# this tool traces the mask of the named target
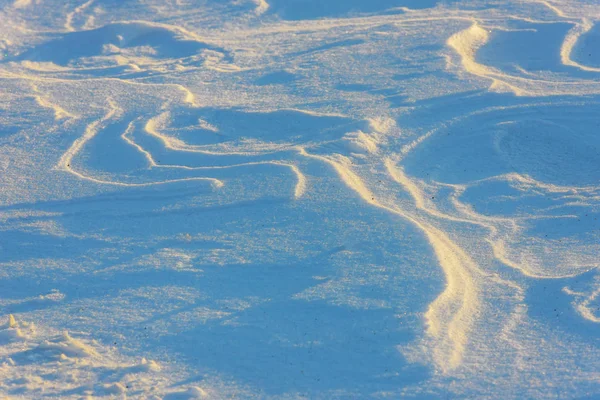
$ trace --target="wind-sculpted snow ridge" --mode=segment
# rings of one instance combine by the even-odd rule
[[[0,1],[0,113],[0,309],[0,398],[156,398],[341,399],[364,398],[597,398],[600,394],[599,364],[600,140],[600,63],[597,49],[600,8],[594,0],[466,1],[361,1],[263,0],[118,2],[113,0]]]
[[[207,43],[195,34],[178,27],[144,21],[114,22],[99,28],[75,31],[71,26],[68,33],[60,34],[58,38],[46,42],[8,59],[19,63],[28,70],[33,70],[56,74],[76,74],[94,77],[119,77],[123,79],[141,76],[148,73],[163,73],[167,71],[182,71],[192,69],[202,64],[210,65],[214,68],[236,68],[226,63],[231,59],[224,49]]]
[[[177,28],[155,23],[132,21],[111,24],[95,29],[79,31],[65,34],[60,38],[46,43],[26,52],[18,57],[18,59],[42,62],[50,62],[64,66],[86,59],[125,52],[129,49],[138,49],[147,51],[151,58],[160,59],[180,59],[190,57],[205,49],[212,48],[198,39],[195,35]]]
[[[520,24],[515,32],[493,32],[499,36],[513,36],[500,41],[502,49],[495,43],[491,43],[490,31],[476,22],[470,27],[448,38],[448,44],[460,56],[462,65],[466,72],[492,81],[491,90],[502,92],[509,91],[521,96],[560,95],[595,94],[599,91],[597,76],[582,76],[575,72],[599,73],[599,69],[579,64],[571,59],[572,50],[580,36],[592,27],[585,18],[565,34],[567,24],[557,23],[555,28],[548,29],[548,24],[543,25],[530,23]],[[557,38],[564,38],[560,49],[560,59],[556,57],[557,50],[547,51],[537,58],[534,54],[547,46],[550,38],[555,35],[556,30],[563,30]],[[485,58],[500,58],[504,56],[513,58],[521,52],[525,58],[516,62],[512,59],[489,62]],[[539,36],[541,46],[536,46],[536,40],[527,40],[518,36],[530,35],[534,32],[533,36]],[[502,69],[502,64],[510,66],[512,70],[506,71]],[[480,53],[485,52],[489,47],[488,57],[482,57]],[[531,64],[533,59],[538,65]]]
[[[467,73],[492,80],[491,91],[509,91],[521,96],[598,94],[598,68],[594,67],[594,51],[585,51],[586,44],[580,45],[581,39],[591,31],[594,25],[591,19],[599,12],[597,8],[587,6],[575,7],[573,1],[558,5],[553,2],[535,1],[551,10],[559,18],[552,21],[536,20],[532,18],[516,18],[499,29],[483,20],[474,20],[470,27],[449,37],[447,43],[460,57],[460,63]],[[584,55],[579,62],[573,59],[575,48],[578,54]]]
[[[124,110],[109,99],[109,110],[105,116],[87,125],[82,136],[75,140],[68,150],[60,157],[56,169],[68,172],[79,178],[100,184],[129,187],[139,187],[189,181],[205,181],[217,189],[224,185],[223,178],[242,170],[245,175],[251,170],[266,171],[266,166],[276,170],[284,167],[290,171],[296,180],[292,197],[298,199],[305,193],[307,179],[293,161],[298,150],[297,141],[306,142],[302,135],[315,136],[331,141],[347,140],[359,149],[364,145],[368,152],[374,145],[361,130],[347,135],[347,131],[360,128],[369,129],[370,125],[367,121],[356,121],[340,116],[321,115],[293,110],[285,110],[267,113],[252,113],[229,110],[182,109],[179,116],[184,124],[196,114],[208,119],[195,117],[197,123],[191,126],[177,125],[177,120],[172,121],[171,112],[165,112],[142,123],[140,116],[128,122],[123,122]],[[179,170],[185,177],[194,173],[207,173],[206,177],[187,177],[157,181],[139,182],[127,182],[93,176],[88,166],[82,166],[82,172],[77,167],[79,153],[89,153],[83,158],[88,161],[95,160],[98,154],[107,154],[123,147],[135,153],[145,166],[144,172],[138,169],[138,176],[149,175],[154,171]],[[128,155],[123,157],[123,168],[119,168],[120,161],[113,160],[112,172],[123,170],[134,157]],[[161,130],[172,131],[181,137],[200,141],[204,144],[189,144],[176,136],[165,134]],[[291,135],[285,143],[276,140],[281,129],[285,129]],[[106,159],[99,158],[97,162],[103,169],[107,167]]]
[[[403,158],[404,167],[411,175],[434,181],[450,189],[449,206],[455,209],[452,217],[435,212],[430,215],[485,227],[487,231],[483,246],[489,246],[492,258],[482,265],[488,273],[497,270],[496,263],[517,270],[522,276],[510,279],[520,287],[526,286],[527,278],[575,280],[595,269],[597,264],[593,256],[598,250],[593,227],[597,218],[598,192],[597,180],[592,178],[600,173],[593,162],[598,156],[598,140],[592,127],[595,123],[591,111],[599,106],[595,102],[587,104],[523,104],[517,107],[498,107],[461,117],[452,125],[439,132],[431,133]],[[441,152],[434,150],[451,146],[461,150],[439,158]],[[434,153],[438,155],[436,164],[423,164],[420,160],[431,159]],[[551,225],[562,226],[562,231],[547,231]],[[485,164],[466,162],[480,157]],[[407,182],[405,175],[399,174],[398,182]],[[574,230],[565,227],[574,224],[579,226]],[[581,216],[580,206],[586,212],[585,217]],[[570,160],[568,164],[562,161],[563,157]]]
[[[600,72],[600,57],[593,47],[597,42],[600,30],[597,24],[594,23],[585,17],[579,24],[575,25],[569,35],[566,39],[561,50],[561,57],[565,65],[573,66],[584,71],[595,72]],[[576,59],[582,60],[581,63],[573,59],[573,52],[577,51]]]
[[[79,333],[76,338],[67,332],[58,332],[24,321],[18,320],[10,314],[0,330],[2,364],[0,364],[3,380],[1,389],[4,394],[16,398],[48,397],[53,398],[125,398],[129,397],[152,399],[183,398],[187,399],[208,398],[212,395],[210,388],[194,386],[173,388],[173,381],[165,379],[164,368],[155,361],[144,358],[137,359],[118,354],[113,347],[104,347],[94,340],[85,337],[90,335]]]

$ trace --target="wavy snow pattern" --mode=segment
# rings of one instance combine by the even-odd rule
[[[4,8],[0,17],[22,24],[19,32],[5,29],[0,74],[8,100],[0,103],[1,169],[5,174],[0,200],[1,240],[8,248],[0,258],[0,278],[7,291],[1,305],[10,315],[0,333],[0,395],[38,394],[50,379],[62,388],[51,395],[187,398],[324,398],[411,397],[550,398],[598,395],[598,223],[600,204],[600,143],[597,119],[600,65],[594,47],[600,10],[594,2],[545,1],[507,2],[490,7],[489,2],[429,1],[322,2],[291,0],[232,2],[148,2],[127,6],[152,20],[138,20],[138,15],[117,16],[103,0],[67,2],[68,11],[58,25],[42,15],[54,2],[17,1]],[[145,352],[158,361],[134,361],[129,355]],[[22,317],[38,321],[38,327],[20,322]]]

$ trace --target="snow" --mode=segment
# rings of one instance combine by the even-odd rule
[[[0,0],[0,398],[19,399],[296,399],[431,398],[600,398],[600,276],[598,272],[600,247],[600,52],[600,4],[595,0],[327,0],[139,0]]]

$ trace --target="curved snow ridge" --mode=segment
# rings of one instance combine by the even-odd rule
[[[466,354],[471,350],[470,341],[472,336],[475,341],[482,340],[481,333],[474,331],[474,326],[482,322],[482,318],[492,317],[496,320],[509,320],[519,312],[518,296],[511,300],[503,299],[508,310],[501,312],[492,312],[501,287],[516,288],[517,294],[523,292],[519,280],[513,281],[500,278],[495,271],[502,265],[518,271],[525,277],[539,279],[564,279],[578,276],[586,272],[562,273],[547,271],[536,272],[526,261],[515,262],[508,259],[503,246],[507,239],[521,233],[522,223],[533,218],[564,218],[559,216],[506,217],[482,215],[476,212],[466,203],[460,202],[459,197],[473,184],[438,184],[432,181],[430,186],[453,189],[449,200],[455,211],[440,211],[425,195],[421,187],[390,159],[384,161],[389,175],[412,199],[415,208],[404,203],[391,202],[387,197],[379,198],[376,193],[368,187],[366,179],[353,172],[352,161],[341,156],[312,154],[303,148],[299,148],[299,154],[330,164],[345,184],[359,195],[366,203],[403,217],[419,228],[426,236],[446,276],[446,287],[442,293],[430,306],[425,316],[427,321],[434,362],[441,372],[448,374],[462,365]],[[538,190],[548,190],[559,194],[580,193],[594,194],[596,187],[581,188],[543,183],[524,175],[509,173],[502,177],[496,176],[484,179],[477,182],[511,180],[517,185],[534,187]],[[483,228],[490,233],[475,240],[467,239],[473,249],[477,248],[482,255],[476,256],[462,244],[461,229],[449,233],[441,227],[440,221],[478,226]],[[404,155],[417,149],[425,141],[417,139],[413,146],[404,149]],[[514,110],[502,108],[507,117],[515,117]],[[426,135],[430,140],[437,131],[433,131]],[[562,125],[558,122],[552,125],[562,129]]]
[[[442,293],[430,306],[425,316],[428,326],[428,334],[434,339],[433,350],[433,356],[436,366],[445,373],[452,371],[461,365],[464,353],[468,345],[469,333],[479,312],[479,290],[473,277],[482,273],[480,268],[460,246],[452,241],[446,233],[432,225],[421,217],[396,205],[388,205],[376,198],[360,177],[352,171],[351,167],[331,157],[311,154],[304,149],[299,147],[299,153],[303,156],[319,160],[328,164],[336,171],[344,183],[358,194],[366,203],[401,217],[412,223],[422,231],[427,238],[446,277],[446,287]],[[414,202],[419,203],[419,199],[415,198]]]
[[[406,175],[401,168],[388,159],[385,164],[391,177],[405,189],[413,198],[417,209],[438,220],[443,220],[451,222],[480,226],[490,233],[482,239],[490,246],[491,252],[494,258],[504,265],[518,271],[524,276],[536,279],[561,279],[577,277],[589,271],[588,269],[569,272],[550,270],[540,270],[531,265],[531,260],[521,259],[517,262],[512,260],[507,244],[523,241],[522,232],[522,225],[533,220],[576,218],[575,216],[548,216],[544,215],[511,217],[505,216],[489,216],[478,213],[467,203],[462,202],[460,198],[470,187],[485,181],[512,181],[522,185],[531,185],[537,183],[533,180],[513,173],[503,177],[494,177],[467,185],[445,184],[439,185],[451,187],[455,193],[450,196],[450,202],[455,210],[455,214],[438,211],[433,202],[426,199],[424,193],[416,183]],[[544,190],[544,184],[534,186],[539,190]],[[565,189],[563,193],[569,191]]]
[[[465,204],[459,202],[459,197],[463,191],[468,189],[468,185],[450,185],[454,190],[450,197],[456,212],[450,214],[437,210],[431,201],[426,200],[423,190],[389,158],[385,164],[390,176],[410,194],[414,201],[415,209],[411,211],[404,206],[403,211],[411,216],[410,220],[426,233],[446,277],[446,288],[430,306],[425,316],[428,323],[428,334],[432,340],[433,361],[442,373],[449,374],[477,355],[476,343],[486,339],[486,335],[491,335],[492,330],[478,331],[482,323],[498,324],[505,331],[507,322],[522,314],[524,289],[518,276],[507,279],[499,277],[496,261],[521,273],[528,278],[547,280],[571,278],[587,273],[590,269],[570,274],[546,272],[538,274],[525,262],[516,263],[509,260],[499,251],[505,239],[517,234],[519,223],[516,218],[502,217],[489,217],[476,213]],[[490,232],[479,239],[467,238],[468,248],[459,244],[463,235],[456,223],[464,223],[481,226]],[[589,304],[598,297],[596,291],[575,306],[582,317],[594,322],[596,318],[590,313]],[[440,221],[449,221],[453,229],[451,233],[438,227]],[[514,299],[502,294],[504,290],[515,291]],[[474,254],[473,249],[483,252],[483,258]]]
[[[596,288],[589,293],[576,292],[566,287],[562,290],[575,298],[573,304],[578,313],[587,320],[594,323],[600,323],[600,314],[598,305],[598,301],[600,298],[600,287]],[[596,278],[596,284],[599,282]]]
[[[434,346],[434,359],[439,368],[446,373],[456,368],[461,364],[463,355],[468,345],[469,335],[474,323],[479,317],[481,304],[480,291],[475,278],[484,274],[481,267],[473,259],[465,249],[451,239],[447,233],[436,227],[423,216],[419,216],[417,210],[423,211],[427,215],[434,218],[455,222],[472,224],[481,226],[494,233],[498,230],[486,221],[467,219],[450,215],[439,211],[425,201],[425,196],[419,187],[397,166],[388,158],[385,165],[389,175],[397,183],[411,196],[416,208],[409,220],[422,230],[427,237],[446,276],[446,288],[429,307],[425,317],[428,323],[428,332],[437,342]]]
[[[556,14],[557,16],[562,17],[566,17],[565,13],[561,9],[554,5],[550,2],[545,0],[531,0],[531,2],[536,3],[542,4]]]
[[[600,8],[597,2],[592,0],[575,1],[553,0],[527,0],[530,2],[540,4],[552,11],[556,16],[561,18],[584,19],[588,18],[593,19],[597,19],[600,15]]]
[[[261,165],[271,165],[288,167],[296,176],[297,181],[294,191],[294,198],[299,198],[304,194],[307,184],[307,179],[294,162],[297,146],[309,143],[314,146],[320,146],[315,138],[326,143],[336,143],[350,151],[362,154],[377,152],[377,141],[374,122],[369,120],[354,120],[343,115],[317,113],[294,109],[285,109],[268,112],[251,112],[223,109],[193,109],[193,115],[197,115],[198,124],[189,126],[179,126],[173,111],[165,111],[147,121],[144,126],[144,133],[149,137],[156,138],[163,147],[159,148],[145,146],[127,134],[127,139],[144,153],[151,167],[193,170],[206,170],[229,169]],[[196,154],[205,157],[189,161],[193,165],[186,165],[182,157],[184,153],[190,155]],[[186,140],[202,140],[205,144],[190,144]],[[283,140],[281,130],[285,130],[288,136]],[[199,161],[208,165],[192,166]],[[155,160],[159,153],[162,160],[160,163]],[[184,117],[188,117],[189,110],[184,112]]]
[[[266,160],[251,161],[264,152],[206,151],[161,133],[157,130],[155,118],[149,119],[144,126],[144,132],[150,136],[158,138],[164,146],[161,158],[165,158],[165,150],[176,163],[183,153],[201,156],[199,160],[206,159],[209,165],[199,166],[191,166],[180,164],[170,164],[166,162],[158,162],[152,152],[136,142],[133,135],[140,118],[135,119],[127,124],[127,128],[119,135],[120,140],[141,155],[145,162],[147,171],[157,170],[208,173],[214,175],[218,174],[220,178],[212,176],[190,177],[144,182],[127,182],[119,180],[100,178],[85,170],[78,169],[74,164],[74,160],[98,135],[102,135],[108,124],[122,118],[123,110],[113,102],[109,100],[110,108],[106,115],[100,119],[92,122],[87,126],[82,136],[74,141],[70,148],[62,155],[56,167],[59,170],[66,171],[82,179],[99,184],[126,187],[144,187],[182,182],[203,181],[210,183],[213,188],[219,188],[223,186],[225,180],[236,175],[236,170],[247,172],[249,168],[269,166],[288,169],[296,179],[293,191],[293,199],[300,199],[304,194],[307,187],[307,178],[293,161],[270,156],[271,151],[266,152]],[[210,160],[215,157],[222,158],[228,156],[239,156],[240,160],[250,160],[245,162],[228,162],[210,165]]]
[[[378,133],[371,120],[358,120],[339,114],[318,113],[295,109],[280,109],[272,111],[249,111],[230,109],[199,108],[185,111],[183,116],[187,118],[190,111],[199,120],[196,125],[179,126],[171,120],[179,118],[174,106],[172,108],[148,119],[144,127],[145,133],[159,140],[169,150],[185,152],[196,152],[208,155],[255,155],[295,150],[295,146],[309,144],[315,146],[325,143],[342,142],[352,142],[356,147],[369,152],[376,150],[376,140],[371,133]],[[185,133],[190,131],[203,133],[203,135]],[[195,145],[194,141],[203,143]]]
[[[586,207],[598,208],[600,187],[594,178],[600,171],[596,162],[598,155],[598,138],[595,134],[596,120],[590,117],[598,107],[595,101],[555,104],[523,104],[513,107],[488,108],[464,115],[439,129],[429,131],[406,147],[400,162],[413,178],[408,179],[402,174],[396,174],[396,179],[401,180],[410,192],[417,193],[420,187],[410,187],[410,181],[436,188],[451,188],[454,192],[449,197],[451,207],[442,214],[432,209],[428,200],[429,215],[455,222],[475,224],[486,228],[490,233],[485,239],[489,254],[501,264],[519,272],[522,276],[537,279],[563,279],[578,276],[588,271],[594,264],[591,254],[599,248],[593,242],[594,228],[591,222],[576,229],[589,236],[590,243],[576,247],[565,238],[551,239],[543,232],[556,223],[566,228],[582,219],[593,220],[593,215],[587,218],[578,214],[577,208]],[[464,164],[461,160],[469,160],[484,157],[485,169]],[[425,202],[420,201],[417,208],[422,208]]]
[[[285,167],[290,169],[296,177],[296,183],[294,191],[294,198],[299,199],[304,195],[307,185],[307,178],[296,165],[290,162],[282,161],[275,159],[271,161],[258,161],[224,165],[194,166],[160,163],[158,163],[152,153],[130,138],[130,131],[129,129],[122,134],[122,139],[142,153],[146,159],[150,168],[180,169],[191,171],[207,171],[226,170],[264,165],[272,165]],[[152,120],[149,120],[146,124],[144,130],[150,135],[159,138],[164,144],[166,149],[169,149],[176,153],[179,152],[196,153],[201,155],[222,156],[235,155],[252,156],[257,153],[239,152],[223,152],[200,150],[176,139],[171,138],[158,132],[153,125],[148,126]]]
[[[110,108],[106,115],[100,119],[92,122],[86,128],[83,135],[74,141],[70,147],[61,157],[56,166],[57,170],[65,171],[72,174],[81,179],[100,184],[127,187],[142,187],[189,181],[205,181],[210,183],[213,187],[218,188],[223,186],[223,182],[214,178],[198,177],[166,180],[162,181],[143,183],[129,183],[102,179],[94,177],[78,171],[72,166],[73,160],[86,144],[95,137],[99,133],[106,122],[123,113],[122,109],[118,107],[115,103],[109,100]],[[128,129],[134,125],[130,123]],[[142,153],[144,149],[138,148]],[[127,131],[122,135],[126,136]]]
[[[500,68],[477,61],[479,51],[489,43],[491,30],[484,27],[478,21],[474,20],[471,26],[451,36],[447,41],[447,45],[452,48],[459,57],[462,70],[477,77],[492,80],[489,90],[499,92],[511,92],[518,96],[542,96],[565,95],[594,94],[600,93],[600,82],[582,77],[572,76],[565,71],[560,71],[559,75],[549,75],[549,71],[543,71],[529,70],[518,65],[513,67],[521,74],[504,71]],[[581,23],[575,24],[574,28],[568,32],[563,41],[560,50],[560,60],[563,67],[573,67],[586,72],[600,72],[599,68],[588,67],[571,60],[571,53],[579,38],[594,26],[585,18]],[[560,79],[564,75],[564,79]]]
[[[477,62],[476,57],[477,51],[488,42],[489,36],[488,31],[481,27],[476,21],[468,28],[455,34],[448,39],[447,45],[454,49],[460,57],[462,66],[466,72],[482,78],[492,79],[491,90],[504,91],[511,91],[519,96],[528,95],[532,95],[522,88],[509,83],[510,77],[497,71],[492,70],[491,68]]]
[[[582,37],[590,32],[596,26],[593,22],[586,18],[583,18],[580,23],[576,24],[568,34],[561,48],[561,59],[564,65],[572,66],[586,72],[600,72],[600,67],[593,67],[581,64],[573,59],[573,52],[578,45]]]
[[[191,166],[163,163],[157,163],[153,155],[133,140],[127,136],[127,132],[123,134],[123,138],[145,155],[151,168],[164,168],[183,169],[192,171],[205,170],[223,170],[264,165],[270,165],[288,168],[296,176],[296,181],[293,198],[298,199],[304,195],[307,185],[307,178],[295,164],[291,161],[283,160],[273,157],[269,157],[269,153],[277,153],[285,149],[275,148],[275,150],[240,151],[236,150],[210,150],[205,148],[205,146],[191,145],[171,136],[161,133],[159,128],[165,123],[170,113],[166,112],[156,117],[149,119],[144,126],[144,130],[147,134],[160,140],[166,150],[170,150],[175,153],[182,152],[210,156],[243,156],[244,158],[265,155],[272,160],[260,161],[251,161],[240,163],[232,163],[227,165]]]
[[[529,300],[524,297],[529,285],[560,285],[563,279],[586,280],[585,276],[597,268],[597,252],[599,248],[593,241],[597,234],[593,234],[589,245],[568,241],[559,247],[557,242],[531,237],[539,234],[534,225],[538,221],[583,218],[572,214],[571,203],[579,202],[578,207],[598,207],[598,184],[592,179],[597,168],[580,167],[597,158],[596,120],[588,117],[598,108],[595,102],[586,103],[576,102],[573,108],[549,103],[484,109],[468,114],[428,132],[403,148],[402,153],[393,158],[412,165],[412,171],[419,171],[420,178],[409,177],[389,159],[387,165],[390,175],[414,198],[416,210],[410,211],[430,224],[432,233],[437,229],[448,235],[459,249],[444,248],[444,242],[436,244],[449,265],[444,270],[460,271],[455,265],[460,263],[472,279],[477,299],[476,307],[466,308],[470,316],[468,329],[463,321],[453,332],[448,323],[448,314],[437,315],[430,310],[427,315],[439,324],[444,340],[458,334],[450,332],[468,333],[467,340],[451,342],[457,348],[463,347],[463,364],[467,370],[473,359],[496,351],[491,337],[502,329],[503,334],[517,329],[515,325],[509,329],[506,322],[524,318]],[[518,208],[520,214],[496,216],[492,211],[483,215],[473,209],[477,202],[464,197],[465,192],[484,184],[508,183],[515,188],[516,194],[504,189],[496,189],[507,202],[517,199],[535,207],[537,203],[529,198],[535,195],[557,207],[563,206],[567,211],[551,213],[551,208],[527,213]],[[577,294],[578,300],[571,306],[581,317],[591,322],[597,322],[592,306],[599,300],[595,290],[590,294]],[[448,374],[453,363],[447,352],[441,358],[443,343],[431,328],[429,332],[434,338],[433,350],[437,366]],[[431,304],[432,309],[444,310],[437,302],[445,302],[456,310],[460,297],[450,289],[452,277],[447,275],[447,298],[444,294]],[[478,135],[487,139],[487,146],[500,153],[500,159],[509,162],[509,172],[495,175],[503,170],[493,164],[499,162],[480,145]],[[485,165],[484,174],[487,178],[472,180],[467,169],[480,170],[478,165],[464,165],[456,160],[475,160],[478,156]],[[468,223],[487,228],[490,234],[477,237],[455,223]],[[425,197],[423,187],[435,195],[437,205],[449,199],[454,208],[440,211]],[[485,210],[494,197],[494,190],[484,188],[479,193]],[[461,251],[474,261],[476,269],[465,269],[469,264],[465,258],[455,257]],[[447,220],[452,232],[440,228],[439,220]],[[523,345],[511,335],[511,344],[518,348]],[[567,249],[574,254],[563,257],[559,253]],[[483,351],[477,347],[486,342],[491,342]],[[555,162],[564,158],[569,160],[569,164]],[[548,182],[543,182],[527,175],[529,173]],[[514,295],[501,295],[510,288]],[[517,141],[503,144],[511,136]],[[511,152],[516,152],[519,156],[511,157]],[[582,231],[581,224],[574,229]],[[479,329],[487,323],[486,329]]]
[[[124,111],[115,104],[110,98],[108,101],[110,107],[106,115],[99,120],[93,122],[87,126],[83,136],[75,140],[71,146],[63,155],[60,159],[56,168],[71,172],[71,162],[73,158],[89,140],[97,134],[99,126],[106,121],[123,112]]]
[[[36,397],[35,392],[44,397],[76,398],[92,398],[107,396],[125,398],[163,399],[171,396],[190,399],[208,398],[217,394],[217,390],[208,387],[190,386],[179,386],[176,382],[181,373],[168,365],[162,365],[155,361],[140,357],[130,357],[122,355],[115,349],[90,338],[89,334],[79,333],[60,332],[52,328],[25,322],[9,314],[7,322],[0,326],[0,371],[3,379],[0,389],[0,396],[12,396],[24,392]]]
[[[75,28],[73,26],[73,22],[75,17],[83,12],[92,5],[95,1],[96,0],[88,0],[88,1],[78,6],[72,11],[67,14],[64,27],[67,31],[75,31]]]
[[[67,111],[59,105],[53,102],[41,93],[36,85],[32,83],[32,88],[35,93],[34,97],[37,103],[42,107],[50,109],[54,111],[55,121],[59,121],[65,119],[73,119],[77,117],[75,115]]]

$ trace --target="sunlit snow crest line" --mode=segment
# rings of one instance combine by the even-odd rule
[[[434,208],[426,205],[426,201],[422,191],[417,185],[406,176],[403,170],[395,165],[391,159],[386,159],[385,164],[386,168],[392,179],[401,185],[411,196],[415,204],[416,208],[421,210],[434,217],[451,221],[478,225],[488,229],[493,233],[497,231],[493,225],[485,223],[479,219],[475,220],[457,217],[441,212]]]
[[[65,23],[64,28],[68,31],[75,31],[75,29],[72,24],[73,22],[73,18],[79,13],[80,13],[89,7],[96,0],[88,0],[88,1],[81,5],[77,7],[71,12],[67,14]]]
[[[77,175],[77,173],[71,169],[71,162],[74,156],[82,149],[84,145],[96,135],[98,131],[98,127],[104,122],[111,119],[116,115],[124,111],[116,105],[113,101],[109,99],[110,108],[107,114],[99,120],[94,121],[87,126],[83,135],[74,141],[70,148],[66,151],[60,159],[56,167],[57,169],[67,171]]]
[[[296,165],[290,165],[290,167],[296,175],[297,177],[297,184],[295,188],[294,195],[296,199],[298,199],[302,197],[305,193],[307,188],[307,180],[305,176]]]
[[[83,135],[74,141],[70,148],[62,155],[55,169],[68,172],[76,176],[81,179],[100,184],[125,187],[143,187],[189,181],[209,181],[216,189],[224,185],[222,181],[214,178],[199,177],[195,178],[186,178],[144,183],[129,183],[105,180],[92,177],[76,171],[71,165],[73,159],[89,141],[97,135],[102,124],[123,112],[113,101],[109,99],[110,108],[107,114],[99,120],[94,121],[87,126]],[[122,137],[126,137],[127,133],[133,126],[131,122]],[[149,154],[139,147],[138,150],[145,152],[149,157]]]
[[[428,325],[428,333],[439,341],[434,351],[434,359],[438,365],[445,373],[459,366],[467,345],[469,332],[479,311],[479,296],[478,289],[473,279],[473,274],[478,271],[478,266],[459,246],[450,240],[446,234],[429,224],[422,223],[417,224],[426,234],[446,277],[446,288],[442,293],[429,307],[425,315]]]
[[[185,95],[184,102],[189,104],[193,107],[197,107],[200,105],[198,104],[197,104],[195,95],[187,88],[183,85],[177,84],[177,86],[180,90],[184,92]]]
[[[127,129],[125,130],[121,136],[122,139],[141,153],[144,157],[148,163],[149,167],[156,167],[157,165],[152,156],[151,153],[146,150],[129,137],[129,134],[133,131],[135,127],[135,123],[139,118],[137,120],[131,121],[128,125]]]
[[[488,90],[502,92],[510,91],[519,96],[546,96],[566,94],[578,94],[597,93],[598,89],[597,81],[588,79],[572,80],[549,80],[547,76],[542,75],[532,78],[530,73],[528,77],[511,75],[476,61],[477,51],[489,41],[489,33],[474,20],[472,26],[451,36],[445,43],[459,55],[462,67],[466,72],[478,77],[491,80],[492,83]],[[590,72],[600,72],[600,68],[590,67],[578,63],[571,59],[572,50],[580,36],[591,29],[593,24],[585,18],[569,32],[564,40],[560,51],[560,55],[562,64]],[[517,66],[522,72],[527,73],[523,68]]]
[[[473,275],[480,272],[478,265],[456,244],[443,232],[420,218],[400,208],[387,206],[375,199],[375,195],[367,188],[361,178],[352,171],[350,167],[326,157],[307,153],[305,149],[299,147],[299,153],[304,156],[320,160],[332,166],[346,185],[357,193],[366,203],[382,209],[406,219],[420,229],[426,236],[445,274],[447,283],[445,290],[430,306],[425,316],[428,326],[428,333],[435,341],[433,353],[434,362],[444,373],[448,372],[460,366],[468,343],[468,336],[479,310],[479,294]]]
[[[55,117],[55,122],[63,119],[71,118],[75,118],[75,116],[61,107],[57,104],[53,103],[45,97],[40,94],[38,89],[36,85],[32,85],[32,88],[36,94],[34,97],[36,101],[41,107],[48,108],[54,111]]]
[[[445,274],[447,285],[444,291],[430,306],[425,316],[428,323],[429,333],[443,344],[435,349],[436,363],[444,370],[452,369],[459,365],[468,339],[468,333],[479,308],[478,289],[473,279],[474,275],[481,273],[481,269],[461,247],[455,243],[442,231],[432,225],[413,216],[404,215],[425,233]],[[447,215],[426,205],[422,191],[398,168],[394,165],[391,160],[387,159],[385,165],[392,179],[401,185],[412,197],[416,207],[434,217],[457,222],[476,224],[485,227],[495,234],[496,228],[481,221],[472,221]],[[454,347],[452,351],[448,351],[449,339]],[[447,360],[448,364],[442,362]]]
[[[594,314],[594,310],[598,312],[598,307],[594,307],[592,303],[596,301],[600,295],[600,288],[596,289],[589,295],[583,294],[585,293],[576,292],[566,287],[562,290],[568,294],[575,297],[579,297],[583,296],[586,298],[578,304],[575,301],[573,304],[578,313],[584,318],[589,321],[596,323],[600,323],[600,318]]]
[[[577,42],[582,35],[588,32],[593,28],[594,24],[587,19],[583,19],[580,24],[576,24],[569,32],[565,38],[560,51],[561,61],[564,65],[575,67],[581,70],[591,72],[600,72],[600,68],[589,67],[581,64],[571,59],[572,52]]]
[[[498,233],[498,229],[491,223],[484,221],[484,217],[475,213],[463,207],[454,200],[454,206],[469,217],[469,219],[456,217],[442,213],[430,207],[426,206],[422,191],[405,175],[401,168],[397,167],[389,158],[385,163],[388,171],[393,180],[402,185],[405,189],[413,198],[417,208],[426,212],[432,216],[451,221],[468,223],[478,225],[488,229],[493,237]],[[504,241],[497,239],[487,238],[486,240],[490,245],[493,251],[494,256],[497,260],[510,267],[519,271],[526,276],[539,278],[543,278],[533,274],[519,264],[512,262],[505,257],[503,246]],[[514,222],[507,219],[485,217],[488,220],[492,220],[497,223],[512,223],[514,226]]]
[[[193,147],[178,139],[162,134],[158,130],[158,125],[170,115],[167,111],[158,116],[150,119],[145,125],[144,129],[146,133],[160,140],[167,149],[175,151],[182,151],[201,154],[214,155],[227,155],[236,154],[240,155],[244,153],[228,152],[218,152],[202,150]],[[240,165],[220,167],[188,167],[185,169],[207,169],[228,168],[246,165],[268,164],[285,166],[291,169],[296,176],[297,182],[294,191],[294,198],[297,199],[303,196],[306,190],[307,180],[305,176],[297,166],[281,161],[263,161],[265,162],[247,163]],[[181,166],[169,166],[160,164],[159,167],[167,167],[184,168]],[[150,155],[154,167],[157,165]],[[144,150],[144,154],[148,155],[151,154]]]
[[[558,8],[550,3],[550,2],[543,0],[535,0],[532,2],[541,4],[545,6],[554,12],[557,16],[562,17],[566,17],[566,16],[563,11]]]
[[[537,279],[554,279],[571,278],[580,275],[581,273],[554,275],[543,275],[532,272],[526,263],[518,263],[510,260],[505,247],[505,240],[498,236],[499,232],[498,226],[510,226],[510,230],[514,232],[519,228],[515,219],[485,216],[477,213],[460,202],[453,195],[452,202],[455,208],[466,217],[464,219],[443,213],[433,208],[426,204],[424,196],[420,188],[411,181],[398,166],[394,165],[393,161],[389,159],[385,163],[388,171],[393,180],[402,185],[405,189],[413,198],[415,202],[415,206],[433,217],[455,222],[467,223],[480,226],[490,231],[490,236],[484,239],[490,245],[494,258],[502,264],[519,272],[524,276]],[[509,177],[517,180],[518,174],[510,174]],[[526,178],[519,178],[523,180]]]
[[[191,170],[206,170],[229,169],[247,166],[258,165],[276,165],[286,167],[292,171],[296,177],[296,184],[294,190],[294,198],[299,199],[306,193],[307,181],[306,177],[297,166],[281,161],[262,161],[222,166],[189,167],[180,165],[158,164],[150,152],[145,149],[128,136],[133,130],[134,125],[138,119],[130,123],[127,129],[121,136],[122,139],[142,153],[147,161],[150,168],[169,168]],[[197,150],[189,149],[187,145],[183,142],[159,133],[150,119],[145,126],[145,132],[160,139],[163,144],[169,149],[176,151],[182,151],[182,147],[188,152],[204,154],[204,152]],[[174,145],[169,139],[172,139],[176,141]],[[171,148],[169,145],[171,142]]]
[[[497,78],[498,73],[494,72],[488,67],[477,62],[475,58],[477,50],[487,43],[489,39],[489,35],[487,31],[481,27],[475,22],[472,26],[451,36],[447,41],[447,45],[456,51],[460,57],[463,68],[469,73],[482,78],[490,79],[493,82],[489,89],[500,90],[507,88],[518,96],[522,96],[528,93],[522,89],[517,87]]]

